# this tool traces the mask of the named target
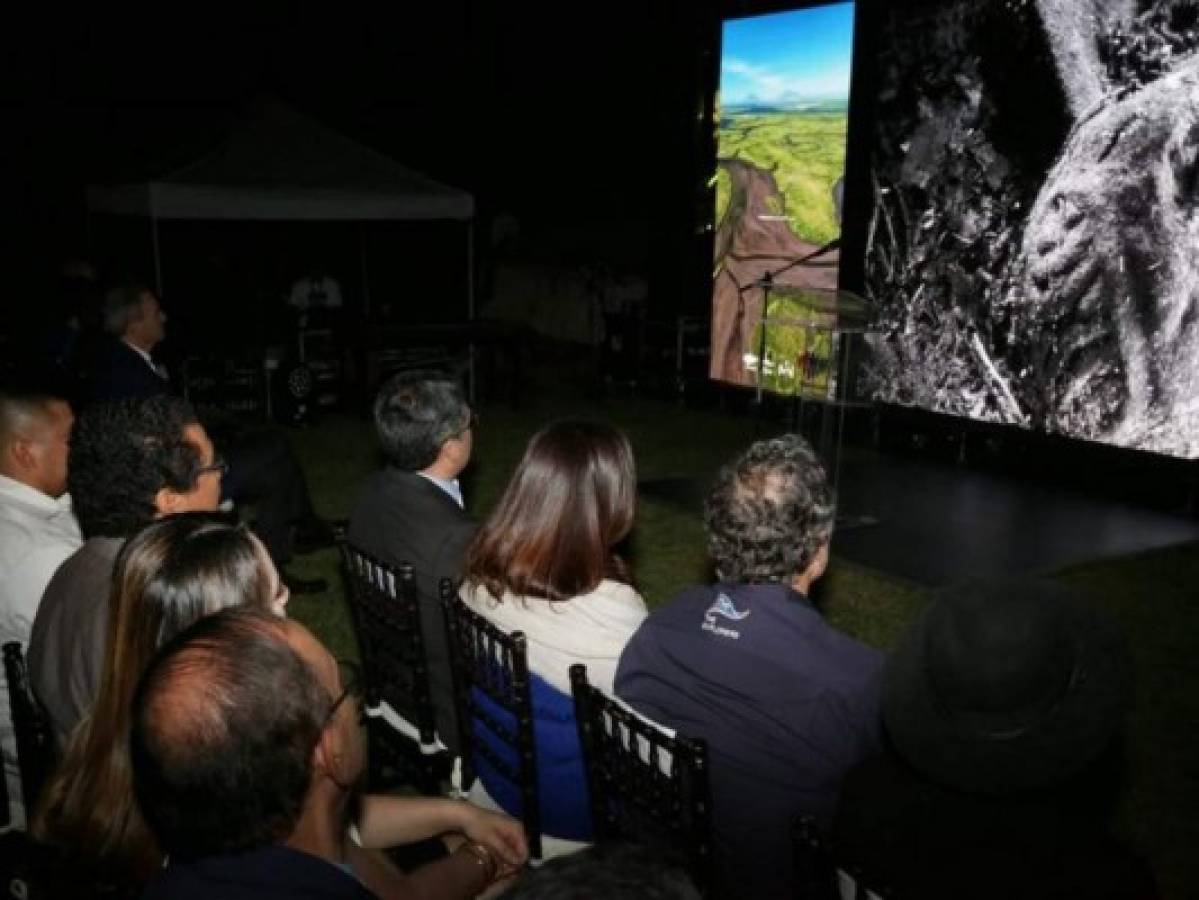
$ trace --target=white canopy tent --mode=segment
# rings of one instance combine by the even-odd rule
[[[163,285],[158,224],[164,220],[461,221],[466,233],[467,315],[474,318],[473,230],[474,200],[469,193],[437,182],[277,102],[266,102],[210,154],[164,177],[148,181],[88,188],[88,212],[148,218],[150,226],[156,287],[161,294]],[[365,245],[362,250],[364,306],[370,309]]]

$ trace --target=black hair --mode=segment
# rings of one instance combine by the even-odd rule
[[[308,663],[286,642],[286,621],[257,610],[234,607],[204,618],[169,642],[151,664],[135,693],[130,741],[135,793],[142,812],[167,856],[184,860],[249,850],[278,843],[292,833],[299,819],[312,776],[312,758],[333,702]]]
[[[373,409],[377,435],[383,454],[392,465],[408,471],[419,471],[435,463],[444,442],[464,431],[469,423],[470,411],[458,381],[443,374],[430,371],[401,372],[386,381],[377,394]]]
[[[127,537],[156,517],[155,496],[162,487],[182,493],[194,488],[202,461],[199,449],[184,437],[185,428],[199,423],[194,411],[186,401],[168,396],[98,403],[85,410],[73,427],[68,460],[68,487],[84,536]]]

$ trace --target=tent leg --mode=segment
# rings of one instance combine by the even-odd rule
[[[158,222],[156,216],[151,216],[151,232],[155,282],[155,290],[157,297],[161,300],[163,293],[162,275],[160,257],[160,248]]]
[[[469,323],[473,324],[475,317],[475,260],[473,219],[468,219],[466,222],[467,238],[467,314]],[[475,346],[472,327],[472,338],[468,346],[468,394],[470,405],[474,406],[476,402],[476,375]]]

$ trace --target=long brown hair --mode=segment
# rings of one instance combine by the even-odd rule
[[[497,506],[476,535],[467,553],[466,580],[483,585],[497,599],[507,591],[518,596],[560,601],[590,592],[606,577],[628,582],[627,567],[612,550],[632,529],[636,497],[636,478],[632,451],[625,434],[608,424],[583,421],[558,421],[543,428],[531,440]]]
[[[129,748],[131,704],[138,683],[158,648],[197,619],[226,607],[245,605],[269,608],[275,596],[264,550],[245,528],[208,513],[191,513],[163,518],[145,527],[125,544],[114,565],[105,657],[100,689],[91,712],[72,732],[61,762],[44,791],[32,824],[35,836],[87,870],[87,877],[118,887],[137,886],[161,866],[162,856],[138,809],[133,792]]]

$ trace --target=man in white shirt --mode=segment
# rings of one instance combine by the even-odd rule
[[[0,645],[14,640],[24,647],[28,644],[32,622],[45,587],[58,566],[82,544],[82,537],[66,491],[68,443],[74,419],[70,405],[51,393],[27,387],[0,388]],[[6,678],[0,668],[0,740],[13,826],[24,827],[24,816]]]

